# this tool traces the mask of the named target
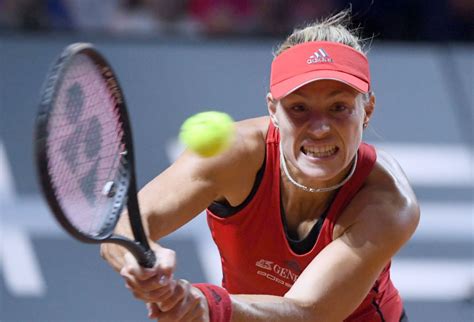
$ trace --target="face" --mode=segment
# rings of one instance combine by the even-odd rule
[[[341,82],[330,80],[319,80],[306,85],[278,101],[274,101],[270,93],[267,97],[267,102],[272,119],[279,126],[282,148],[284,155],[292,174],[304,182],[308,183],[312,182],[320,184],[339,182],[345,174],[345,170],[349,167],[362,140],[363,124],[368,122],[374,107],[374,97],[372,96],[369,103],[364,106],[357,98],[359,94],[355,89]]]

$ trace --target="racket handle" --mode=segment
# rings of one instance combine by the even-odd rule
[[[140,265],[146,268],[151,268],[155,265],[156,261],[156,257],[154,252],[150,249],[148,250],[147,250],[143,253],[142,254],[141,258],[139,258],[135,256],[137,260]]]

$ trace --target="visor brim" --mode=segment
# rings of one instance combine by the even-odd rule
[[[317,70],[314,71],[295,76],[280,82],[271,86],[271,93],[274,99],[280,99],[284,97],[311,82],[321,80],[333,80],[345,83],[361,93],[367,93],[369,90],[369,83],[353,75],[338,71],[332,70]]]

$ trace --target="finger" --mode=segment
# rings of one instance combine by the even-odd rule
[[[172,296],[176,286],[176,282],[174,281],[167,286],[150,292],[145,293],[147,294],[146,295],[150,301],[154,302],[158,302],[160,303],[164,301],[165,301]]]
[[[152,315],[151,319],[156,319],[160,322],[177,322],[176,319],[172,313],[168,312],[164,312],[160,310],[158,305],[154,304],[156,306],[152,306],[153,312],[153,317]]]
[[[148,311],[148,318],[151,319],[155,319],[159,318],[159,316],[161,312],[156,303],[147,302],[146,304]]]
[[[151,282],[144,282],[139,280],[134,276],[124,273],[122,276],[124,278],[125,282],[125,287],[136,292],[140,292],[143,293],[148,292],[154,289]]]
[[[123,276],[127,276],[131,279],[136,280],[147,280],[152,277],[157,276],[162,279],[165,278],[165,280],[160,280],[161,284],[166,284],[166,279],[171,279],[176,266],[176,257],[175,252],[169,249],[164,248],[155,243],[152,248],[155,252],[157,259],[154,267],[150,268],[145,268],[140,266],[134,257],[134,256],[129,253],[124,254],[125,263],[120,273]],[[135,278],[130,277],[135,275]]]
[[[160,310],[160,311],[164,312],[162,305],[164,303],[169,302],[172,297],[177,295],[174,295],[175,289],[177,285],[177,281],[173,280],[174,281],[171,281],[169,286],[170,287],[165,290],[159,290],[155,292],[151,292],[149,295],[151,300],[157,304]]]
[[[168,287],[161,288],[158,290],[147,292],[139,288],[135,288],[128,283],[124,286],[131,291],[134,297],[140,300],[147,302],[155,302],[159,304],[163,301],[169,301],[169,298],[173,296],[173,294],[176,283],[175,281],[172,281]]]
[[[171,279],[166,276],[155,276],[149,279],[145,280],[141,280],[137,279],[134,276],[127,275],[123,276],[125,280],[127,285],[131,288],[138,291],[145,292],[150,292],[158,290],[164,288],[169,288],[171,280],[172,280],[173,276],[171,276]]]
[[[139,280],[146,280],[158,274],[157,270],[153,268],[145,268],[140,266],[133,255],[129,253],[124,254],[125,264],[119,273],[123,276],[127,276],[131,277],[132,276]]]
[[[157,261],[158,265],[156,266],[160,275],[168,276],[169,277],[174,273],[176,265],[176,254],[173,250],[161,247],[160,245],[154,243],[150,246],[157,256]]]
[[[160,276],[156,269],[147,269],[139,266],[138,264],[131,254],[127,253],[125,257],[127,261],[123,268],[121,269],[120,273],[124,278],[129,286],[137,291],[141,290],[147,292],[157,289],[168,284],[169,280],[169,276]]]
[[[184,298],[189,294],[191,288],[190,284],[186,281],[182,280],[178,280],[180,281],[177,281],[176,286],[174,290],[170,296],[160,301],[158,304],[161,311],[166,312],[170,310],[175,306]]]

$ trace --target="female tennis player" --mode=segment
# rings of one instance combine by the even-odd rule
[[[127,286],[137,298],[149,303],[149,316],[164,321],[330,321],[394,322],[407,321],[401,297],[390,279],[390,263],[393,256],[413,235],[419,220],[419,210],[415,196],[403,172],[394,159],[382,151],[362,141],[362,135],[374,112],[375,99],[371,86],[368,60],[357,35],[346,28],[350,13],[342,12],[330,18],[293,32],[279,48],[272,63],[270,91],[267,95],[269,116],[237,122],[237,136],[232,147],[222,154],[211,158],[202,158],[187,151],[171,166],[142,189],[138,195],[150,242],[172,233],[206,208],[210,230],[219,250],[222,261],[223,277],[222,287],[173,279],[175,256],[173,251],[154,245],[158,264],[152,269],[143,269],[121,248],[111,245],[102,245],[102,254],[109,263],[124,276]],[[129,234],[126,219],[122,218],[117,233]]]

